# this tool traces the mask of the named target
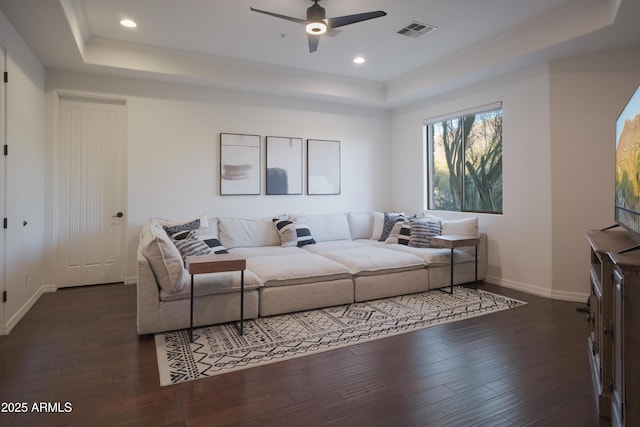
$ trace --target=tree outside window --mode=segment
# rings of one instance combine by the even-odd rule
[[[502,109],[495,109],[434,122],[425,125],[428,149],[429,208],[434,210],[465,211],[492,213],[502,213]]]

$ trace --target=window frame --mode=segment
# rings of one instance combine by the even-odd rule
[[[433,132],[432,127],[437,124],[447,121],[464,120],[465,117],[498,111],[503,115],[502,101],[438,116],[423,121],[423,142],[424,156],[423,160],[424,172],[423,176],[426,201],[423,203],[427,210],[438,210],[452,212],[456,212],[479,213],[491,215],[502,215],[504,211],[504,200],[502,202],[499,210],[486,210],[470,209],[466,208],[466,196],[467,186],[465,182],[467,175],[467,167],[465,166],[466,150],[466,141],[461,141],[460,154],[460,162],[463,168],[461,176],[462,183],[461,187],[460,206],[455,209],[445,209],[434,206],[435,172],[435,159],[433,155]],[[500,140],[500,144],[503,145],[503,132],[501,132]],[[503,156],[501,152],[500,156],[501,160]]]

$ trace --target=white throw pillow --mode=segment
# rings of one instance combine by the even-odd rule
[[[250,219],[218,217],[219,239],[227,249],[238,247],[280,246],[280,240],[280,236],[272,222],[272,218]]]
[[[156,223],[151,223],[149,227],[150,238],[147,243],[142,249],[142,253],[148,261],[160,288],[169,293],[179,292],[183,289],[185,276],[182,256],[177,248],[170,239],[162,227]]]
[[[373,228],[373,218],[372,214],[368,213],[348,212],[348,221],[350,233],[353,240],[360,239],[369,239],[371,236]]]
[[[346,213],[336,213],[334,214],[320,214],[304,215],[292,214],[288,216],[293,222],[307,225],[311,232],[316,242],[343,240],[351,240],[351,234],[349,229],[349,225]]]
[[[476,217],[473,218],[469,218],[458,220],[448,220],[442,221],[442,235],[457,235],[479,237],[478,218]]]
[[[370,239],[375,240],[380,240],[384,224],[384,213],[376,211],[372,213],[373,217],[373,222],[372,231]]]

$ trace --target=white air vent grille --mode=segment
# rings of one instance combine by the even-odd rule
[[[413,38],[417,38],[423,35],[436,29],[437,27],[422,23],[414,21],[408,25],[398,31],[398,34]]]

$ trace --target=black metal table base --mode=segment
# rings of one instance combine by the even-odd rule
[[[448,291],[444,290],[444,288],[438,288],[442,292],[447,293],[453,295],[454,279],[454,248],[451,248],[451,252],[450,261],[451,259],[450,268],[450,290]],[[479,289],[478,288],[478,245],[475,245],[475,267],[474,280],[473,285],[475,290]]]
[[[240,304],[240,317],[239,322],[236,322],[236,327],[241,337],[244,333],[244,270],[240,270],[241,274]],[[193,343],[193,313],[194,291],[194,276],[192,273],[191,278],[190,307],[190,318],[189,337],[189,341]]]

